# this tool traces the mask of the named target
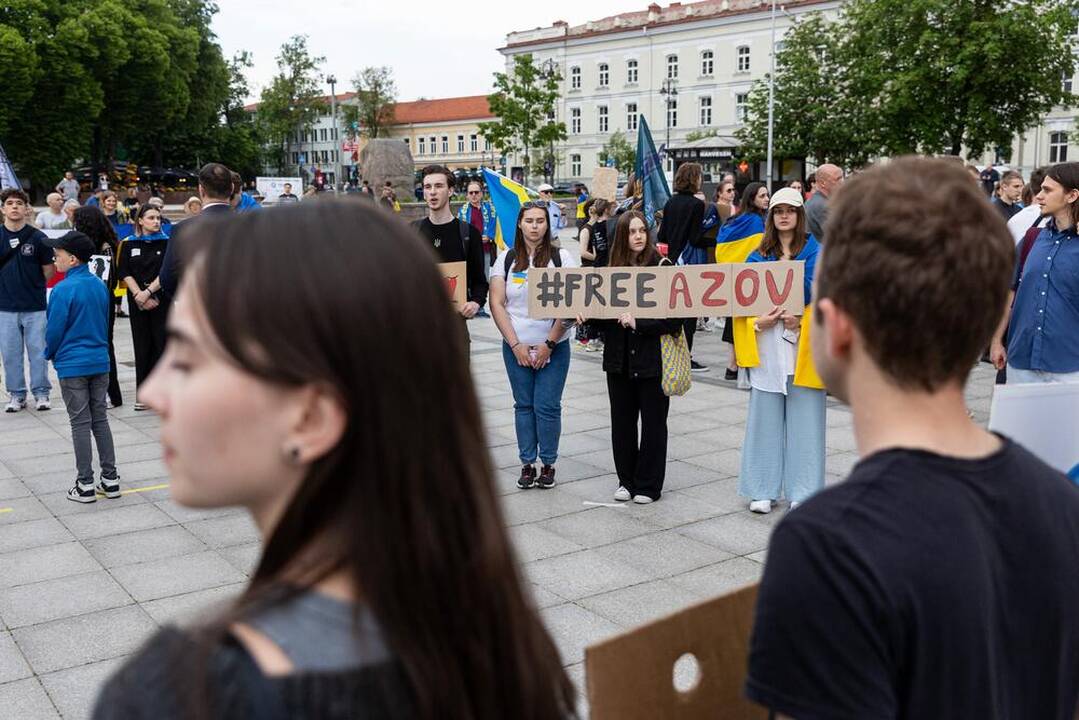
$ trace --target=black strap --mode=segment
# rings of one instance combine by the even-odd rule
[[[286,720],[287,715],[279,684],[267,677],[258,666],[255,660],[236,640],[225,645],[224,651],[237,666],[239,683],[244,689],[244,695],[248,701],[252,720]]]
[[[504,263],[504,278],[508,280],[508,276],[511,268],[514,262],[514,249],[510,248],[506,255]],[[562,263],[560,254],[560,250],[556,248],[552,248],[554,251],[552,255],[552,260],[556,268],[562,267]]]
[[[458,225],[464,259],[467,261],[469,256],[468,250],[470,238],[471,224],[463,222],[458,218]]]

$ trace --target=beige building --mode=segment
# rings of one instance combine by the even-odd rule
[[[709,0],[686,4],[674,2],[665,7],[653,3],[644,10],[624,13],[575,26],[559,21],[550,26],[509,33],[502,51],[509,68],[515,55],[530,53],[540,66],[551,61],[564,78],[556,115],[567,127],[568,139],[556,147],[564,163],[557,168],[558,179],[588,181],[599,163],[598,154],[613,133],[624,132],[633,144],[640,116],[646,117],[657,147],[667,145],[680,160],[698,159],[711,173],[731,169],[737,142],[733,136],[743,123],[749,90],[770,70],[772,50],[771,3],[766,0]],[[1015,142],[1011,162],[1027,171],[1037,165],[1078,158],[1075,148],[1075,109],[1057,109]],[[783,3],[776,17],[776,44],[781,48],[784,32],[808,12],[836,13],[842,0],[793,0]],[[789,162],[776,170],[778,179],[791,179],[813,169]],[[688,142],[687,135],[695,130],[717,134],[713,141]],[[751,174],[762,177],[766,174],[763,162]],[[511,158],[510,165],[520,165],[520,158]],[[995,160],[990,152],[982,162]]]

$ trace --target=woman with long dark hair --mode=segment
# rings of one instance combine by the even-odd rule
[[[737,212],[725,222],[718,233],[715,254],[717,263],[745,262],[750,253],[759,247],[764,230],[764,217],[768,208],[769,198],[767,186],[760,182],[752,182],[744,189]],[[722,337],[722,341],[731,345],[731,351],[725,374],[725,380],[737,380],[738,372],[734,349],[733,328],[733,319],[728,317],[725,321]]]
[[[118,277],[127,289],[136,373],[136,401],[133,409],[139,412],[148,408],[139,396],[139,389],[153,370],[164,351],[166,340],[166,321],[169,310],[167,304],[162,303],[160,273],[169,237],[161,229],[161,211],[151,205],[147,204],[141,207],[135,218],[135,235],[125,238],[119,253],[118,264]]]
[[[553,720],[571,717],[576,696],[516,567],[484,442],[483,425],[459,326],[431,252],[403,223],[367,204],[330,200],[208,220],[202,233],[183,237],[186,272],[169,320],[170,342],[165,356],[144,388],[144,398],[161,416],[161,435],[174,500],[191,507],[245,506],[263,535],[263,552],[249,584],[225,612],[185,630],[164,628],[108,682],[96,706],[95,719],[146,718],[513,718]],[[296,245],[296,237],[319,237],[317,244]]]
[[[114,346],[114,328],[117,305],[113,300],[118,281],[117,262],[119,244],[113,226],[98,207],[86,206],[75,209],[73,215],[73,229],[85,234],[93,241],[98,250],[98,254],[109,258],[109,274],[105,281],[109,291],[108,344],[110,362],[109,381],[107,392],[108,400],[111,407],[120,407],[122,403],[122,395],[118,380],[117,367]]]
[[[514,244],[497,258],[490,277],[491,314],[503,338],[502,353],[514,400],[515,428],[522,470],[517,484],[520,489],[535,487],[549,489],[555,485],[555,468],[561,431],[561,401],[570,362],[569,332],[561,321],[530,318],[528,311],[528,271],[530,267],[568,267],[577,265],[569,252],[553,247],[549,213],[546,201],[525,202],[518,214]],[[543,462],[538,476],[535,468],[536,457]]]
[[[825,389],[813,366],[808,344],[811,293],[816,262],[820,246],[808,231],[802,193],[791,188],[782,188],[772,197],[760,246],[747,258],[747,262],[769,262],[791,260],[804,262],[804,299],[806,309],[802,316],[792,315],[778,307],[757,318],[738,318],[735,322],[735,349],[741,367],[747,368],[751,390],[739,481],[739,493],[750,499],[749,510],[766,514],[784,493],[793,508],[823,487],[825,467]]]
[[[619,484],[614,494],[615,500],[647,504],[660,498],[664,482],[668,433],[667,422],[670,398],[664,394],[661,386],[662,366],[660,335],[677,335],[682,329],[681,319],[637,319],[630,313],[624,313],[617,320],[590,320],[600,326],[604,338],[603,367],[606,374],[611,413],[612,449]],[[646,219],[639,210],[627,210],[618,218],[609,258],[609,267],[649,267],[659,265],[662,258],[649,237]]]

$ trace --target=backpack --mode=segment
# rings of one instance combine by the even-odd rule
[[[1020,245],[1018,262],[1018,266],[1016,274],[1016,289],[1021,280],[1024,267],[1035,242],[1039,236],[1043,228],[1039,227],[1041,217],[1033,226],[1027,230],[1022,239]]]
[[[515,257],[513,248],[509,248],[504,263],[504,277],[507,281]],[[561,260],[561,252],[558,248],[554,248],[554,253],[551,258],[556,268],[562,267]]]
[[[460,238],[465,261],[467,262],[469,255],[468,251],[469,247],[471,225],[460,221],[459,219],[455,218],[457,220]],[[419,233],[423,222],[427,218],[421,218],[411,222],[412,228]]]

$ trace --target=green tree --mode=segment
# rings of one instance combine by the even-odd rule
[[[539,68],[530,54],[516,55],[510,73],[495,73],[495,92],[488,96],[488,106],[498,120],[479,124],[479,132],[504,154],[523,151],[526,173],[531,163],[530,153],[533,148],[546,146],[567,137],[565,123],[553,121],[561,77],[557,71],[546,73]]]
[[[325,104],[322,98],[319,69],[326,58],[312,56],[309,51],[307,37],[297,34],[284,43],[277,58],[278,72],[262,92],[257,113],[257,120],[269,148],[267,160],[281,173],[292,167],[288,162],[294,132],[311,124]]]
[[[631,144],[624,133],[616,130],[611,136],[599,153],[599,160],[604,163],[613,160],[613,165],[619,172],[628,173],[634,169],[636,158],[636,146]]]
[[[382,131],[393,124],[397,91],[390,67],[366,67],[354,76],[352,81],[356,92],[356,105],[348,105],[343,108],[343,117],[350,136],[355,138],[358,133],[369,138],[377,138]]]

